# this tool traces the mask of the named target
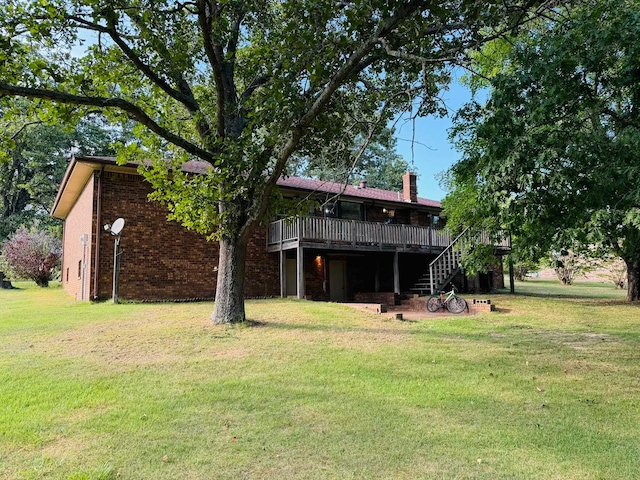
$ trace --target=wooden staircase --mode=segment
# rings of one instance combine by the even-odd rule
[[[429,271],[423,274],[410,290],[411,293],[422,295],[429,295],[441,289],[454,278],[460,269],[460,260],[462,253],[463,246],[468,244],[470,234],[468,227],[447,246],[445,250],[429,264]]]

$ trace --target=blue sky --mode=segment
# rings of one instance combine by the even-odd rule
[[[460,158],[460,153],[455,150],[449,140],[447,131],[451,126],[451,121],[455,111],[466,103],[471,97],[470,89],[454,81],[449,90],[440,93],[450,112],[447,118],[426,117],[415,119],[415,135],[413,131],[413,123],[399,121],[396,126],[396,135],[398,139],[398,152],[406,161],[414,163],[418,176],[418,196],[440,201],[447,193],[440,186],[436,176],[447,169]],[[412,147],[411,137],[415,137],[415,142]]]

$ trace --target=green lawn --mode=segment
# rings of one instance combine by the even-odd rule
[[[208,320],[212,304],[81,304],[69,299],[58,286],[46,290],[20,283],[21,290],[0,290],[0,478],[7,479],[373,479],[467,479],[640,479],[640,308],[623,302],[624,293],[600,283],[560,287],[551,282],[531,281],[517,284],[518,295],[496,294],[490,296],[498,311],[478,316],[444,317],[414,322],[392,320],[339,305],[279,299],[247,302],[251,326],[213,327]]]

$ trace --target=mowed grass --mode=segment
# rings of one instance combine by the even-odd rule
[[[558,287],[552,282],[531,281],[517,284],[518,295],[496,294],[488,296],[499,309],[486,315],[432,318],[419,321],[399,321],[361,312],[341,305],[277,299],[246,302],[251,325],[230,327],[214,326],[208,321],[213,304],[77,304],[57,286],[47,290],[20,284],[21,290],[0,291],[0,478],[7,479],[400,479],[515,479],[640,479],[640,309],[623,301],[624,293],[600,283]]]

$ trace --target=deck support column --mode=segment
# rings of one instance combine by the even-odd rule
[[[512,259],[510,255],[509,257],[509,269],[510,289],[510,293],[513,294],[515,293],[515,279],[514,264]]]
[[[297,295],[298,299],[305,299],[304,271],[304,256],[303,247],[299,245],[297,249],[297,260],[296,264],[297,274]]]
[[[379,293],[380,289],[380,262],[378,258],[376,261],[376,268],[374,280],[374,291]]]
[[[394,293],[399,295],[400,293],[400,289],[399,268],[399,264],[398,260],[399,254],[397,251],[394,254],[393,265],[394,287]]]
[[[286,252],[281,249],[280,252],[280,292],[281,298],[286,298],[286,283],[287,279],[286,278]]]

